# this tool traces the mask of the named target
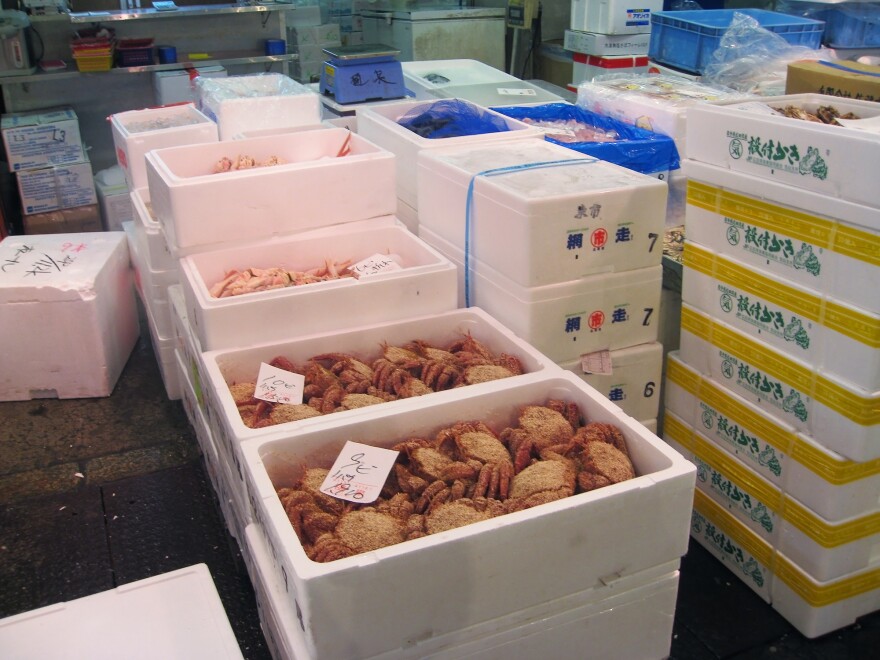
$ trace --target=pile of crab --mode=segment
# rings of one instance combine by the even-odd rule
[[[340,262],[330,259],[325,259],[323,265],[303,271],[291,270],[281,267],[257,268],[253,267],[242,270],[232,269],[226,272],[223,279],[217,282],[209,288],[209,295],[216,298],[222,298],[269,290],[322,282],[346,278],[357,278],[357,274],[350,267],[354,261],[350,259]]]
[[[293,487],[281,487],[276,492],[308,557],[317,562],[328,562],[522,510],[636,477],[623,436],[614,424],[584,421],[576,404],[551,399],[543,405],[526,405],[520,410],[516,424],[497,433],[483,422],[460,422],[440,430],[433,438],[410,438],[391,447],[400,453],[378,499],[369,505],[355,504],[320,491],[328,470],[320,467],[304,467],[303,475]]]
[[[269,365],[304,376],[303,402],[299,404],[281,404],[255,398],[256,382],[242,382],[229,385],[230,392],[245,425],[251,428],[259,428],[421,395],[523,374],[523,367],[518,357],[504,353],[496,354],[469,333],[443,347],[434,346],[425,341],[417,340],[398,346],[383,344],[378,357],[362,360],[347,353],[327,353],[316,355],[299,366],[282,356],[275,357]]]

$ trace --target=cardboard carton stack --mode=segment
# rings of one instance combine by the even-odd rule
[[[664,437],[696,463],[699,469],[691,535],[809,638],[827,634],[880,607],[880,563],[874,549],[880,541],[880,507],[876,498],[880,468],[880,298],[875,294],[880,280],[880,212],[873,173],[880,164],[880,136],[869,127],[880,115],[877,104],[813,94],[803,94],[691,109],[687,118],[688,182],[682,297],[681,349],[669,356]],[[837,112],[858,117],[842,126],[807,121],[777,112],[786,108],[813,114]]]
[[[573,52],[573,79],[569,88],[574,90],[580,82],[591,81],[594,77],[609,74],[642,73],[647,72],[651,25],[651,12],[662,10],[663,0],[649,0],[640,4],[638,10],[620,0],[571,0],[571,13],[570,28],[565,31],[563,44],[565,49]]]
[[[323,51],[324,48],[342,45],[340,27],[339,23],[329,22],[320,25],[308,26],[295,26],[288,29],[288,37],[287,42],[289,52],[298,54],[298,59],[293,63],[292,74],[295,79],[303,83],[316,82],[320,77],[323,63],[327,58]]]
[[[78,119],[72,108],[65,107],[3,115],[0,123],[7,160],[11,171],[15,172],[23,216],[24,231],[28,234],[101,231],[102,226],[91,166],[81,140]]]
[[[359,45],[364,43],[363,30],[362,10],[366,7],[371,8],[367,0],[321,0],[322,15],[327,22],[334,23],[339,26],[342,45],[351,46]]]

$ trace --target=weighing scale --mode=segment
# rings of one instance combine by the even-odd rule
[[[333,46],[322,50],[330,58],[324,62],[319,88],[321,93],[332,96],[337,102],[342,104],[362,102],[372,100],[384,100],[402,98],[407,94],[401,65],[397,58],[400,51],[384,44],[363,44],[348,46]]]

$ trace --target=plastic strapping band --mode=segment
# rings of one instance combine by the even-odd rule
[[[530,163],[486,170],[473,175],[468,186],[466,200],[464,248],[464,273],[465,307],[470,307],[470,242],[472,223],[473,191],[476,178],[480,176],[495,176],[518,171],[562,166],[576,164],[583,164],[597,162],[595,158],[581,158],[552,161]]]
[[[880,77],[880,73],[876,73],[849,67],[836,63],[827,61],[819,61],[818,63],[821,65],[840,70],[846,72],[875,77]]]

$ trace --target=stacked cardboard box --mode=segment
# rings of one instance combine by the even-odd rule
[[[297,26],[289,28],[287,44],[289,52],[298,54],[298,58],[293,64],[293,77],[297,80],[304,83],[314,82],[320,78],[323,62],[328,58],[322,50],[329,47],[337,47],[342,44],[339,24],[333,22],[314,26]]]
[[[880,508],[876,498],[880,459],[878,403],[880,399],[880,309],[878,305],[880,216],[873,173],[880,164],[880,140],[876,134],[857,127],[880,116],[876,104],[811,94],[764,98],[761,102],[695,107],[688,114],[688,186],[682,296],[681,349],[669,357],[664,437],[698,465],[698,489],[694,507],[692,535],[809,638],[846,626],[880,606],[880,564],[874,551],[880,538]],[[812,114],[827,106],[857,116],[853,126],[836,126],[789,117],[774,111],[788,107]]]
[[[25,232],[29,234],[93,231],[100,231],[102,227],[91,166],[81,140],[78,119],[72,108],[64,107],[3,115],[0,125],[9,166],[16,175]]]

